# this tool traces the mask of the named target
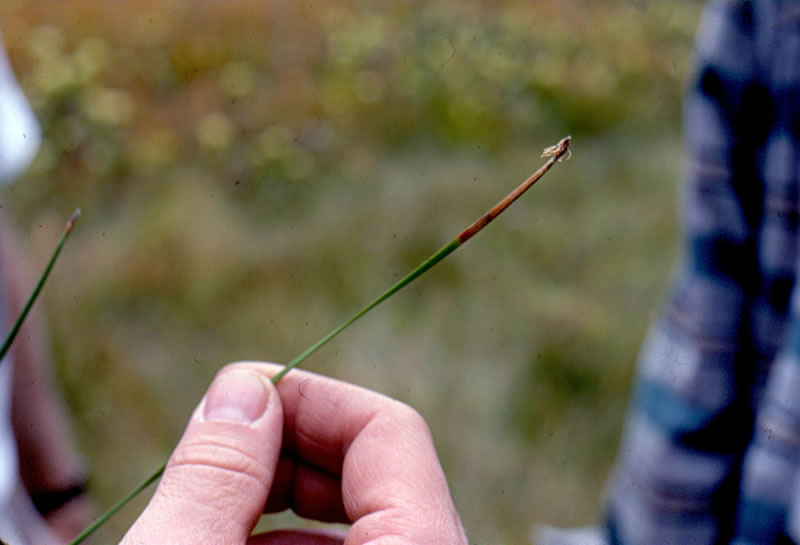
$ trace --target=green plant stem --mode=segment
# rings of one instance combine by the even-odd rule
[[[70,543],[70,545],[75,545],[79,544],[106,522],[136,496],[145,489],[152,483],[161,477],[166,467],[166,464],[162,464],[157,471],[152,474],[113,506],[96,519],[76,537]]]
[[[277,374],[271,379],[274,385],[289,372],[359,319],[437,264],[485,227],[542,177],[556,162],[560,162],[567,152],[572,138],[568,136],[555,145],[546,149],[542,156],[549,157],[548,161],[515,189],[455,238],[428,258],[395,284],[359,311],[352,317],[321,338],[292,360]],[[158,478],[164,472],[165,464],[99,518],[88,528],[68,545],[77,545],[97,529],[134,497]]]
[[[39,279],[32,293],[12,327],[3,344],[0,348],[0,363],[2,361],[13,342],[29,312],[39,295],[57,259],[81,212],[80,209],[76,209],[66,224],[64,231],[43,273]]]
[[[375,299],[352,317],[327,334],[291,361],[277,374],[272,377],[271,381],[275,384],[279,381],[290,371],[360,318],[434,266],[455,250],[462,244],[460,240],[454,239],[423,262],[407,275]]]
[[[515,189],[455,238],[428,258],[395,284],[367,305],[352,317],[327,334],[291,361],[277,374],[272,379],[273,385],[283,378],[289,371],[297,366],[344,330],[377,306],[419,277],[449,255],[492,221],[535,183],[557,162],[568,152],[571,137],[568,136],[555,145],[545,151],[544,156],[551,157],[548,161]]]
[[[287,364],[279,373],[271,378],[274,385],[293,369],[368,312],[424,274],[428,270],[452,253],[486,226],[498,216],[543,176],[556,163],[569,151],[569,145],[572,138],[568,136],[554,146],[546,149],[543,155],[551,158],[541,168],[532,174],[515,189],[471,225],[465,229],[456,237],[419,265],[412,271],[358,312],[351,318],[310,346],[298,356]]]

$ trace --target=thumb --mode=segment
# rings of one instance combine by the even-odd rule
[[[273,479],[280,453],[283,419],[280,398],[260,365],[244,363],[229,365],[218,374],[202,402],[195,411],[181,440],[171,457],[158,488],[148,506],[123,539],[122,545],[137,545],[141,544],[198,545],[209,543],[224,545],[243,545],[262,513]]]

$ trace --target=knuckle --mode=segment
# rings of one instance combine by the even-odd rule
[[[170,463],[172,467],[187,466],[203,466],[231,474],[236,474],[262,481],[267,477],[268,472],[265,464],[256,453],[252,453],[231,441],[227,441],[219,437],[206,437],[189,441],[176,450]]]
[[[396,420],[398,424],[407,429],[417,432],[428,434],[430,433],[428,425],[423,416],[415,409],[409,405],[400,401],[392,400],[393,407],[392,410],[392,418]]]
[[[213,468],[230,476],[238,474],[264,482],[271,475],[270,471],[271,463],[278,457],[279,447],[263,429],[251,429],[240,426],[232,426],[225,422],[207,421],[192,421],[192,423],[171,456],[168,466],[189,466]]]

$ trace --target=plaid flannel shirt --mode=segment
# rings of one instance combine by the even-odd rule
[[[720,1],[707,5],[695,46],[695,71],[685,100],[686,184],[684,196],[684,260],[664,310],[650,332],[641,354],[634,398],[609,495],[607,525],[611,543],[631,545],[800,544],[800,308],[798,247],[800,226],[800,2],[759,0],[750,2]]]

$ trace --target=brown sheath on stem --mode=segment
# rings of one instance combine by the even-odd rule
[[[556,162],[560,162],[563,159],[564,155],[569,153],[569,147],[571,140],[571,136],[567,136],[557,144],[544,150],[542,157],[550,157],[550,160],[546,163],[523,182],[513,191],[467,228],[458,236],[458,240],[463,244],[493,220],[541,178]]]

